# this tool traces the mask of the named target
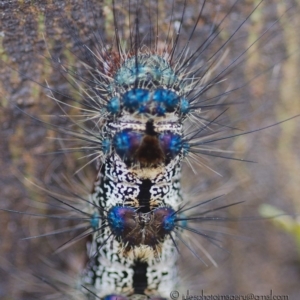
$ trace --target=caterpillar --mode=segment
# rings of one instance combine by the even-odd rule
[[[77,97],[74,93],[71,98],[63,92],[64,86],[58,86],[57,89],[47,88],[53,94],[57,103],[63,103],[65,97],[72,101],[67,106],[63,106],[63,114],[69,114],[65,110],[75,103],[86,104],[83,100],[94,97],[90,97],[90,93],[97,95],[101,100],[97,107],[92,106],[92,115],[79,117],[89,118],[92,123],[95,120],[93,132],[79,125],[81,132],[75,132],[72,136],[79,137],[90,135],[86,139],[94,145],[98,145],[92,149],[93,160],[100,155],[103,165],[108,167],[114,165],[116,161],[121,164],[122,159],[126,165],[131,167],[138,163],[142,165],[149,163],[149,158],[145,158],[143,150],[137,158],[132,156],[133,150],[131,146],[139,148],[142,140],[144,148],[151,147],[146,142],[142,132],[145,125],[147,138],[160,145],[152,150],[158,150],[159,155],[153,156],[150,165],[161,164],[166,166],[176,159],[176,155],[183,156],[191,152],[195,157],[189,162],[195,172],[197,168],[194,164],[199,163],[206,166],[198,171],[204,177],[202,185],[206,185],[213,186],[212,179],[208,178],[213,174],[205,172],[205,167],[221,172],[216,168],[211,165],[220,161],[224,164],[222,158],[226,157],[235,159],[237,157],[220,154],[214,150],[220,151],[218,147],[214,149],[208,148],[204,149],[200,147],[207,142],[223,142],[222,138],[232,141],[235,135],[246,136],[243,132],[235,134],[226,134],[226,132],[234,131],[236,127],[232,121],[225,126],[226,119],[221,120],[223,110],[224,104],[228,104],[233,111],[240,105],[233,105],[239,97],[234,97],[234,94],[246,89],[257,89],[253,93],[259,93],[258,100],[262,99],[260,87],[257,87],[257,83],[264,74],[264,72],[271,74],[270,70],[277,71],[280,66],[289,56],[288,54],[275,60],[281,53],[275,53],[269,60],[256,74],[249,74],[254,72],[247,63],[252,60],[255,55],[263,53],[261,49],[264,49],[265,44],[268,52],[268,45],[277,42],[273,35],[278,34],[278,32],[285,33],[285,27],[289,20],[288,16],[291,11],[285,8],[281,14],[275,16],[273,22],[269,22],[248,45],[238,48],[228,47],[234,39],[240,45],[244,35],[243,26],[247,27],[247,21],[261,12],[261,8],[264,4],[268,9],[272,10],[265,1],[252,7],[242,3],[234,3],[231,5],[224,5],[225,15],[220,12],[221,18],[212,25],[207,25],[208,34],[202,38],[204,43],[200,42],[195,32],[201,29],[201,33],[204,26],[199,26],[197,22],[198,15],[200,23],[202,23],[212,4],[203,2],[203,12],[199,5],[198,1],[195,3],[184,2],[179,8],[178,3],[171,4],[179,11],[178,17],[172,9],[162,9],[163,12],[167,11],[172,13],[169,15],[170,21],[166,24],[170,24],[165,31],[166,37],[160,38],[157,32],[159,27],[151,17],[156,7],[159,12],[159,7],[151,3],[148,14],[143,8],[148,8],[140,3],[135,13],[130,12],[129,16],[134,19],[133,26],[129,26],[128,31],[131,38],[131,49],[124,52],[122,50],[126,34],[126,27],[122,34],[122,9],[126,8],[130,10],[131,6],[122,4],[111,4],[104,6],[104,12],[106,11],[107,20],[115,13],[114,21],[111,25],[113,29],[108,31],[115,32],[116,36],[115,41],[117,51],[109,55],[109,51],[102,42],[102,35],[97,36],[98,32],[95,31],[94,38],[101,45],[98,45],[98,56],[91,47],[77,39],[76,35],[72,29],[71,34],[79,46],[81,50],[83,45],[88,49],[84,54],[89,53],[97,62],[97,68],[93,68],[87,67],[73,71],[72,69],[76,64],[67,65],[61,60],[52,55],[51,62],[54,66],[54,69],[61,71],[61,78],[71,75],[75,80],[70,83],[78,90]],[[131,114],[138,109],[141,115],[152,114],[165,117],[166,112],[170,114],[175,113],[185,118],[184,115],[188,115],[187,110],[195,112],[189,116],[192,125],[187,126],[186,131],[181,132],[180,123],[175,121],[175,132],[171,132],[172,126],[166,125],[168,129],[161,129],[161,133],[157,132],[159,127],[152,121],[147,120],[143,126],[128,121],[124,122],[125,126],[121,131],[116,130],[117,123],[111,122],[110,125],[113,129],[103,129],[103,120],[111,117],[102,113],[103,109],[110,112],[113,122],[117,119],[116,115],[120,113],[118,109],[121,97],[126,97],[123,95],[128,95],[123,104],[122,111],[127,110]],[[144,93],[140,96],[151,100],[145,100],[142,104],[138,103],[137,107],[130,101],[134,98],[129,87],[123,87],[121,92],[109,82],[118,80],[113,75],[119,77],[120,82],[123,80],[123,83],[118,83],[119,86],[130,80],[130,74],[126,74],[128,70],[137,70],[140,60],[146,64],[151,64],[151,68],[145,71],[140,71],[144,79],[137,83],[133,83],[136,93]],[[156,216],[156,212],[162,212],[159,207],[153,210],[152,208],[162,204],[153,203],[151,207],[148,203],[128,203],[129,208],[124,212],[136,216],[137,212],[132,207],[139,207],[143,214],[147,214],[149,210],[153,211],[154,219]],[[231,22],[230,16],[235,16],[235,10],[241,10],[245,9],[246,13],[241,16],[237,26],[228,25],[224,29],[232,30],[229,34],[220,29],[224,22]],[[249,67],[246,78],[236,82],[241,83],[229,88],[230,84],[227,85],[227,81],[233,82],[234,77],[232,73],[241,71],[245,65]],[[194,6],[198,9],[194,9],[199,13],[192,24],[189,34],[185,34],[185,24],[190,22],[189,17],[190,11]],[[168,199],[166,202],[169,206],[165,207],[165,211],[173,215],[178,208],[180,212],[180,206],[182,199],[176,203],[170,203]],[[154,68],[162,69],[168,73],[166,77],[162,76],[156,83],[153,79],[158,73],[152,74]],[[154,100],[158,91],[162,98],[167,94],[165,99],[171,96],[171,100],[177,105],[170,104],[166,100],[159,104]],[[177,40],[176,34],[173,43],[171,38],[172,26],[176,28],[180,33]],[[215,160],[207,162],[203,163],[203,155],[209,153]],[[108,199],[99,204],[99,200],[95,200],[94,205],[105,206]],[[176,257],[176,248],[172,241],[168,240],[170,246],[173,250]],[[104,161],[114,150],[116,153],[110,157],[110,164]],[[182,36],[188,37],[188,41],[180,45]],[[202,52],[201,44],[204,49],[208,45],[213,48],[207,48],[208,54]],[[119,210],[110,206],[108,212],[112,213]],[[180,221],[188,217],[178,216],[173,220]],[[88,24],[97,20],[94,15],[90,21],[85,22]],[[127,269],[132,273],[130,265],[123,262]],[[104,245],[107,249],[111,246],[105,239]],[[94,86],[96,80],[99,88],[95,93]],[[30,17],[30,9],[35,9],[28,5],[28,20]],[[63,15],[60,10],[57,17],[63,20]],[[147,28],[156,29],[156,33],[152,34]],[[230,98],[227,102],[227,99],[219,104],[219,100],[226,97]],[[174,61],[173,64],[164,59],[164,55],[169,57],[169,61]],[[124,148],[124,138],[130,141]],[[251,126],[252,129],[268,127],[266,125],[259,127]],[[201,193],[207,192],[207,188],[199,189]],[[92,77],[88,77],[85,72],[92,72]],[[277,27],[282,20],[283,22],[282,29]],[[169,144],[170,140],[175,145],[172,149]],[[181,73],[183,77],[176,78],[177,73]],[[54,124],[59,121],[54,119],[49,123]],[[140,238],[136,235],[133,245]],[[149,191],[149,183],[148,181],[141,184],[147,185]],[[87,90],[85,86],[92,86],[91,90]],[[49,7],[48,15],[53,16]],[[183,78],[191,82],[187,85]],[[151,103],[149,108],[143,103]],[[263,105],[254,109],[259,111]],[[98,4],[92,4],[92,10]],[[191,42],[196,43],[195,50]],[[116,197],[124,195],[122,191]],[[109,200],[113,201],[115,197],[109,197]],[[110,223],[110,232],[114,224]],[[147,17],[144,22],[143,12]],[[226,53],[225,48],[229,49],[230,53]],[[64,135],[67,130],[60,130]],[[145,48],[148,43],[150,45],[149,49]],[[234,59],[227,61],[228,56]],[[242,120],[246,119],[247,114],[243,116]],[[88,294],[91,295],[91,290],[88,288]],[[216,74],[208,74],[212,71],[216,72]],[[249,106],[254,105],[252,99]],[[201,114],[207,110],[203,118]],[[254,123],[252,117],[249,123]],[[59,123],[56,129],[63,125]],[[201,158],[197,157],[199,154],[203,154]],[[56,168],[55,163],[50,168]],[[205,99],[198,100],[204,95]],[[71,136],[74,131],[70,128]],[[207,88],[201,90],[202,85]],[[63,28],[67,27],[64,21]],[[221,67],[217,64],[226,64]],[[84,106],[87,111],[90,107]],[[56,172],[59,172],[59,163]],[[190,67],[186,61],[193,65]],[[21,69],[20,74],[25,74]],[[119,97],[111,97],[116,94]],[[268,110],[264,106],[263,111]],[[96,189],[100,185],[97,182]],[[159,239],[156,236],[155,243]],[[161,45],[165,48],[159,49]],[[213,11],[216,11],[216,4]],[[218,15],[214,17],[218,20]],[[109,27],[109,23],[104,25]],[[158,44],[158,40],[163,42]],[[178,199],[184,197],[180,195]],[[140,292],[141,288],[136,288]],[[212,15],[209,19],[213,20]],[[96,24],[97,29],[100,25]],[[58,161],[63,158],[55,159]],[[175,167],[172,165],[172,171]],[[158,284],[164,284],[162,281]],[[58,43],[57,39],[54,44]],[[43,20],[39,23],[43,24]],[[207,36],[211,38],[207,40]],[[61,48],[57,44],[56,47]],[[205,102],[209,102],[208,106]],[[33,112],[35,108],[33,104]],[[71,148],[68,152],[72,152]],[[168,160],[164,160],[166,156]],[[111,182],[115,183],[115,179]],[[150,280],[147,284],[151,284]],[[122,238],[119,234],[119,239]]]

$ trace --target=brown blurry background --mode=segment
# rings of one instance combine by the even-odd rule
[[[111,1],[88,1],[89,5],[76,1],[58,1],[0,1],[0,95],[1,99],[0,120],[1,126],[0,139],[0,208],[35,213],[56,213],[55,207],[50,204],[46,193],[29,183],[26,178],[53,191],[64,193],[58,183],[64,175],[70,178],[85,162],[79,159],[82,155],[78,153],[50,153],[65,147],[68,141],[63,140],[64,135],[30,117],[26,113],[36,117],[45,122],[66,127],[70,126],[70,121],[64,117],[58,105],[47,96],[46,83],[63,93],[72,93],[72,88],[67,79],[49,59],[49,51],[53,57],[59,57],[79,72],[84,72],[77,58],[81,56],[76,35],[93,50],[95,38],[92,31],[97,31],[108,42],[115,36]],[[181,263],[181,293],[199,294],[203,288],[206,294],[247,294],[268,295],[272,289],[274,295],[288,295],[290,299],[298,299],[300,274],[300,235],[296,219],[300,209],[298,197],[300,190],[299,130],[300,122],[299,118],[266,130],[224,141],[224,147],[236,151],[236,157],[258,162],[250,163],[209,158],[207,164],[223,176],[218,175],[204,168],[198,169],[197,176],[186,166],[183,184],[190,195],[197,194],[199,200],[225,193],[224,203],[246,202],[229,209],[231,215],[241,218],[242,222],[231,222],[223,225],[242,238],[222,237],[228,254],[207,244],[207,249],[219,264],[218,269],[213,266],[206,267],[184,248]],[[214,26],[225,17],[220,35],[215,39],[210,49],[201,55],[204,61],[225,42],[230,39],[225,48],[229,49],[222,65],[227,65],[245,51],[227,78],[210,96],[217,95],[222,88],[232,89],[242,87],[228,95],[226,101],[241,103],[236,105],[231,105],[224,119],[230,125],[245,131],[266,126],[291,117],[300,113],[299,86],[300,25],[298,1],[263,1],[240,30],[231,38],[235,30],[254,8],[258,1],[239,1],[226,17],[233,1],[213,0],[207,4],[190,44],[191,52],[196,49]],[[72,236],[68,234],[29,240],[20,240],[25,237],[42,234],[67,225],[60,220],[35,218],[25,215],[0,212],[0,298],[5,300],[16,299],[41,299],[45,289],[39,291],[40,276],[62,278],[66,281],[75,277],[82,267],[84,259],[84,243],[80,243],[57,255],[51,255],[57,247]],[[182,1],[177,3],[171,20],[172,1],[159,2],[157,19],[154,0],[141,8],[153,17],[151,23],[158,21],[159,39],[164,41],[171,21],[171,30],[180,19],[183,7]],[[178,48],[184,44],[196,21],[201,1],[188,1]],[[269,204],[291,215],[283,220],[249,221],[250,217],[259,216],[259,207],[263,204]],[[116,12],[122,41],[128,40],[128,5],[116,0]],[[89,166],[84,171],[83,190],[89,191],[94,177],[94,166]],[[139,23],[141,33],[147,32],[149,23],[146,19]],[[76,115],[76,108],[65,107],[69,115]],[[71,101],[62,95],[58,95],[60,101]],[[242,131],[227,131],[233,135]]]

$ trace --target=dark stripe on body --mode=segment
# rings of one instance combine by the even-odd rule
[[[146,213],[150,211],[150,197],[151,199],[150,189],[152,185],[152,183],[150,179],[144,179],[143,181],[142,179],[142,184],[139,186],[140,190],[138,195],[137,198],[139,202],[139,206],[141,207],[139,210],[139,212]]]
[[[142,262],[138,260],[134,262],[133,269],[134,272],[133,277],[133,283],[134,293],[137,294],[144,294],[144,292],[148,285],[147,276],[147,271],[148,263],[146,262]]]

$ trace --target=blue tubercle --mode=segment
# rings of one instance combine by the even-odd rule
[[[111,143],[109,139],[103,139],[102,144],[102,150],[104,154],[106,154],[110,152]]]
[[[187,114],[189,112],[190,108],[190,104],[188,100],[189,99],[183,98],[182,98],[180,102],[180,112],[183,114]]]
[[[93,230],[96,230],[99,226],[99,215],[95,212],[92,216],[90,220],[90,224]]]
[[[118,114],[120,111],[120,101],[118,97],[113,97],[108,103],[106,107],[108,112],[114,114]]]
[[[122,98],[122,102],[125,108],[132,112],[136,111],[147,102],[150,100],[150,94],[149,90],[145,89],[141,89],[135,88],[125,93]]]
[[[159,138],[161,146],[165,153],[171,155],[172,158],[179,154],[182,149],[183,149],[183,145],[185,145],[185,143],[183,143],[181,135],[175,134],[170,133],[160,134]]]
[[[129,130],[125,130],[120,132],[116,133],[113,139],[113,144],[115,148],[117,153],[120,157],[125,157],[123,156],[129,157],[133,156],[135,151],[139,146],[141,142],[142,136],[141,134]]]
[[[107,216],[107,220],[110,227],[113,233],[118,236],[121,236],[126,226],[127,218],[128,215],[131,215],[135,213],[135,211],[133,208],[129,207],[113,206],[108,212]]]
[[[128,133],[129,132],[123,131],[116,134],[113,139],[113,143],[115,147],[118,154],[122,156],[127,153],[130,147],[130,137]]]
[[[174,92],[170,90],[160,88],[160,89],[155,90],[152,98],[153,100],[154,101],[163,104],[166,108],[166,110],[170,112],[174,111],[177,106],[179,102],[179,96]]]
[[[173,135],[170,140],[170,142],[169,149],[172,155],[174,156],[176,155],[181,151],[182,147],[182,140],[181,136],[177,135]]]
[[[155,214],[160,214],[163,216],[161,225],[162,227],[166,232],[170,232],[174,229],[175,225],[176,216],[175,212],[172,208],[168,207],[162,207],[157,209],[156,208]]]

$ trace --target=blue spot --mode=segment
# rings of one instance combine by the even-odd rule
[[[126,222],[128,221],[128,215],[133,215],[135,214],[135,210],[133,208],[129,207],[113,206],[108,212],[107,216],[107,220],[110,227],[114,235],[121,236],[126,226]]]
[[[113,97],[108,103],[106,109],[107,107],[107,111],[113,114],[118,114],[120,111],[120,102],[119,98],[115,97]]]
[[[168,232],[170,232],[174,229],[175,225],[175,221],[176,217],[175,211],[171,208],[167,207],[162,207],[155,210],[155,214],[158,216],[160,215],[162,219],[161,220],[161,225],[164,230]]]
[[[153,100],[159,103],[163,103],[165,106],[168,112],[173,112],[178,104],[179,102],[179,96],[174,92],[170,90],[164,89],[158,89],[156,90],[155,90],[152,98]]]
[[[105,154],[109,153],[111,144],[109,139],[103,139],[102,144],[102,150],[104,154]]]
[[[188,113],[190,109],[190,105],[188,100],[186,98],[182,98],[180,104],[180,110],[182,114],[186,114]]]
[[[173,135],[171,138],[169,148],[170,151],[173,156],[177,155],[181,150],[182,148],[182,138],[178,135]]]
[[[92,216],[90,220],[90,224],[93,230],[96,230],[98,228],[99,220],[99,215],[95,212]]]
[[[183,147],[183,144],[182,139],[180,135],[169,133],[165,133],[167,134],[162,134],[159,136],[160,144],[165,153],[165,154],[169,154],[172,158],[179,154]]]
[[[113,143],[115,147],[117,152],[120,156],[124,156],[128,151],[130,147],[130,137],[128,133],[129,132],[123,131],[116,134],[113,139]]]
[[[116,133],[113,139],[113,144],[115,148],[118,155],[122,158],[126,156],[128,158],[133,157],[137,148],[138,148],[141,142],[142,136],[141,134],[129,130],[126,130]]]
[[[175,216],[173,215],[168,215],[170,216],[166,216],[164,220],[162,225],[163,225],[164,230],[169,231],[169,232],[173,230],[175,226]]]
[[[145,105],[145,103],[149,101],[150,97],[149,90],[143,89],[132,89],[124,94],[122,98],[122,102],[123,102],[125,108],[129,110],[131,112],[138,111],[140,107]]]

